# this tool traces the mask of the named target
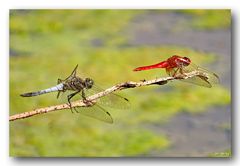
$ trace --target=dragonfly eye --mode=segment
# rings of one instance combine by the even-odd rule
[[[183,66],[188,66],[191,62],[191,61],[188,57],[184,57],[181,59]]]
[[[86,78],[85,81],[85,85],[87,89],[93,88],[92,87],[94,83],[94,81],[90,78]]]

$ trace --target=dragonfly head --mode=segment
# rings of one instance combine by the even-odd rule
[[[188,66],[191,62],[191,60],[187,57],[182,57],[184,58],[179,58],[179,63],[183,65],[184,66]]]
[[[90,78],[86,78],[85,81],[85,87],[88,89],[92,88],[92,87],[94,83],[94,81]]]

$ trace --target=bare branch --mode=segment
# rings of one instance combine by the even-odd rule
[[[151,80],[143,80],[140,82],[136,82],[130,81],[122,83],[120,83],[109,88],[103,91],[88,97],[87,98],[88,101],[95,101],[99,98],[107,95],[116,91],[131,88],[135,88],[144,86],[155,85],[163,85],[169,83],[167,82],[171,80],[182,79],[187,79],[198,75],[203,76],[205,76],[204,73],[201,73],[197,71],[192,71],[194,72],[186,73],[184,75],[172,77],[158,78]],[[27,118],[32,116],[45,113],[62,110],[65,109],[70,109],[70,108],[69,104],[65,104],[67,103],[63,104],[36,109],[32,111],[22,113],[13,115],[9,117],[9,121],[13,121],[15,120]],[[81,100],[76,100],[78,101],[71,102],[71,104],[72,108],[77,107],[83,107],[92,106]]]

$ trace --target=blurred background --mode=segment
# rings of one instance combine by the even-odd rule
[[[91,77],[103,88],[107,88],[118,83],[128,81],[136,81],[166,76],[165,70],[160,69],[138,72],[131,71],[136,67],[153,64],[162,61],[175,54],[189,57],[195,63],[217,73],[220,78],[220,84],[210,89],[178,81],[174,81],[162,86],[151,86],[125,90],[117,94],[127,97],[131,103],[131,108],[127,110],[119,110],[106,108],[111,114],[114,120],[113,125],[79,114],[72,114],[70,110],[65,110],[44,114],[21,120],[10,122],[10,156],[76,157],[147,156],[174,157],[222,157],[231,156],[231,15],[230,10],[10,10],[10,115],[32,110],[38,108],[65,103],[67,98],[56,99],[56,92],[32,98],[23,98],[18,95],[25,92],[40,90],[56,85],[58,77],[64,80],[78,63],[78,75],[83,77]]]

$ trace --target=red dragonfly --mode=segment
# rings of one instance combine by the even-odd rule
[[[159,63],[147,66],[144,66],[136,68],[132,71],[139,71],[152,69],[161,68],[165,68],[168,75],[173,77],[180,76],[184,76],[184,73],[188,73],[192,71],[198,71],[200,74],[196,76],[187,79],[183,79],[181,80],[187,82],[192,83],[198,85],[207,87],[211,88],[213,83],[214,84],[215,84],[219,82],[219,78],[216,74],[198,66],[192,63],[190,59],[187,57],[182,57],[177,55],[173,55],[173,56],[164,61],[163,61]]]

